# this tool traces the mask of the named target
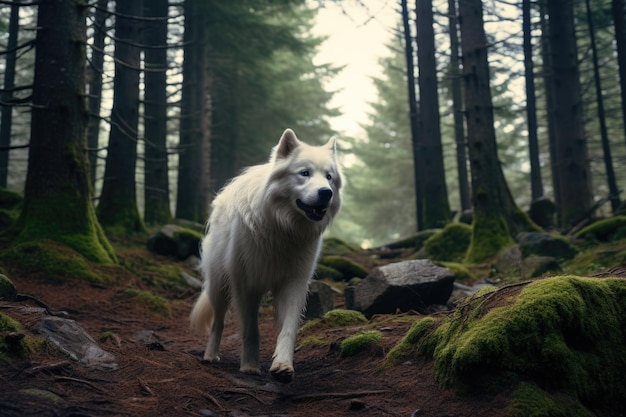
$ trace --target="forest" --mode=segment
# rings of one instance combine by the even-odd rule
[[[0,415],[197,415],[307,415],[315,402],[321,417],[362,411],[361,415],[470,416],[611,416],[624,414],[626,337],[623,333],[626,265],[626,208],[621,190],[626,184],[626,11],[625,0],[384,0],[295,0],[0,0],[0,379],[11,382],[0,388]],[[323,145],[335,136],[343,174],[343,207],[327,233],[313,281],[333,296],[329,313],[306,322],[300,329],[296,354],[298,374],[290,386],[236,373],[236,330],[224,335],[224,361],[210,366],[200,361],[203,339],[190,334],[185,325],[198,288],[196,253],[216,193],[246,167],[265,162],[285,129],[290,127],[305,143]],[[377,92],[357,133],[332,128],[342,111],[331,103],[337,92],[327,86],[345,69],[340,64],[316,60],[325,39],[314,30],[320,9],[330,7],[349,17],[356,9],[375,22],[381,6],[396,13],[373,83]],[[361,283],[395,261],[420,262],[450,271],[446,301],[366,316],[349,307]],[[70,317],[79,321],[116,360],[111,369],[89,369],[41,347],[41,322]],[[165,255],[150,247],[152,239],[168,227],[180,228],[186,254]],[[269,301],[260,308],[262,334],[273,332]],[[261,357],[271,356],[269,346],[262,345]]]

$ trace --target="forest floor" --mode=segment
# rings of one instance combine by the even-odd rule
[[[435,381],[432,362],[416,361],[385,369],[380,366],[385,354],[401,339],[413,321],[379,317],[367,325],[384,333],[383,341],[375,348],[350,358],[341,358],[334,342],[330,347],[307,346],[295,352],[295,380],[288,385],[273,381],[268,372],[277,331],[270,311],[264,310],[260,318],[262,376],[247,376],[238,371],[240,342],[236,324],[230,314],[223,339],[221,363],[205,364],[202,360],[205,338],[190,333],[187,318],[197,292],[189,290],[162,293],[170,299],[171,314],[163,316],[150,311],[146,305],[124,295],[127,288],[147,288],[141,274],[154,274],[141,268],[155,263],[183,265],[174,261],[154,255],[143,249],[118,249],[118,255],[126,268],[114,268],[110,285],[97,285],[75,280],[57,283],[11,271],[11,278],[19,292],[35,296],[55,311],[65,311],[95,339],[101,347],[116,356],[119,366],[114,370],[89,370],[50,347],[17,361],[0,364],[0,416],[272,416],[326,416],[493,417],[507,416],[507,393],[491,396],[464,396],[439,388]],[[28,328],[41,319],[41,314],[22,307],[35,305],[30,302],[1,302],[0,310],[23,323]],[[336,328],[322,328],[318,331],[338,342],[357,331],[354,325]],[[343,300],[337,296],[336,307],[342,307]]]

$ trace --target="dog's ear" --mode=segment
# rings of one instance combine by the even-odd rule
[[[332,136],[329,140],[324,146],[332,151],[333,154],[336,154],[336,147],[337,147],[336,143],[337,141],[336,136]]]
[[[300,144],[300,143],[292,129],[288,129],[285,130],[280,139],[276,149],[276,159],[285,158],[292,154],[292,153]]]

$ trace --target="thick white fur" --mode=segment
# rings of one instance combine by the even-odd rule
[[[242,372],[259,374],[259,352],[258,308],[262,298],[268,291],[272,291],[275,315],[280,331],[277,339],[270,372],[280,382],[290,382],[293,377],[293,357],[296,335],[305,306],[309,283],[319,255],[323,232],[338,212],[341,204],[340,190],[342,181],[336,158],[335,140],[331,139],[326,145],[318,147],[308,145],[298,140],[292,130],[287,129],[274,149],[268,163],[251,167],[230,182],[215,198],[206,236],[202,242],[201,269],[204,279],[203,289],[190,315],[191,324],[197,330],[210,333],[203,359],[210,361],[219,361],[219,350],[225,315],[231,302],[239,318],[242,341],[240,368]],[[297,203],[297,199],[310,206],[319,205],[320,189],[332,189],[332,199],[321,203],[328,206],[322,220],[311,219]]]

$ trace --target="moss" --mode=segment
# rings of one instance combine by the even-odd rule
[[[559,393],[551,394],[543,390],[538,385],[527,383],[523,383],[512,393],[512,401],[506,409],[512,417],[592,417],[595,415],[581,405],[578,400],[570,396]]]
[[[296,349],[297,350],[302,349],[308,347],[326,347],[330,346],[331,342],[328,338],[317,335],[313,335],[303,339]]]
[[[335,309],[328,312],[320,319],[310,320],[301,327],[300,332],[303,333],[313,328],[326,327],[338,327],[350,325],[364,324],[368,323],[367,318],[360,312],[353,310]]]
[[[15,192],[6,189],[0,188],[0,208],[5,209],[11,210],[17,207],[21,204],[23,199],[21,195]]]
[[[424,248],[430,259],[442,261],[453,261],[458,262],[463,260],[469,246],[472,232],[472,227],[461,223],[451,223],[438,233],[430,237],[425,243]]]
[[[588,248],[580,252],[572,259],[561,264],[562,269],[568,274],[586,276],[602,272],[607,268],[626,263],[626,241],[618,241],[600,245]]]
[[[399,364],[418,356],[424,337],[432,331],[437,321],[432,317],[424,317],[415,322],[404,337],[389,351],[385,358],[384,365],[382,366],[391,366]]]
[[[617,216],[606,219],[597,221],[579,231],[574,235],[578,238],[594,241],[605,242],[622,239],[626,238],[626,216]]]
[[[439,265],[448,268],[453,273],[456,280],[467,281],[472,281],[476,279],[473,273],[464,265],[460,263],[454,262],[435,262]]]
[[[141,276],[142,281],[155,288],[169,290],[186,290],[190,287],[182,276],[183,269],[176,265],[156,264],[154,265],[147,265]]]
[[[511,236],[506,220],[501,216],[488,216],[475,213],[472,234],[470,243],[465,260],[468,263],[481,263],[495,256],[502,250],[515,244]]]
[[[133,289],[127,289],[122,292],[131,299],[135,299],[154,313],[159,316],[172,317],[172,310],[168,301],[164,298],[148,291]]]
[[[539,280],[527,285],[516,298],[500,298],[496,307],[489,310],[485,307],[489,298],[498,296],[497,292],[481,298],[476,298],[442,321],[423,344],[423,353],[434,358],[437,381],[444,387],[455,387],[462,391],[487,390],[500,390],[519,381],[534,381],[545,389],[556,390],[580,399],[586,406],[613,403],[626,396],[626,335],[622,332],[626,327],[626,317],[623,310],[626,303],[626,280],[613,278],[599,279],[565,276]]]
[[[14,284],[9,278],[2,274],[0,274],[0,300],[13,300],[17,294],[17,290]]]
[[[354,356],[368,348],[370,346],[381,341],[382,339],[382,333],[377,330],[365,330],[343,340],[340,344],[340,356],[346,358],[344,357]]]
[[[5,314],[0,313],[0,360],[10,361],[12,357],[23,358],[40,348],[44,343],[42,338],[23,333],[22,325],[17,321]]]
[[[348,255],[356,252],[357,250],[356,248],[340,239],[336,238],[328,238],[323,241],[322,253],[325,255]]]
[[[316,279],[330,278],[336,281],[342,280],[344,277],[343,273],[331,267],[322,264],[318,264],[315,271],[315,275]]]
[[[322,265],[335,269],[343,274],[344,279],[349,279],[355,277],[364,278],[368,273],[367,269],[361,265],[356,262],[352,261],[345,257],[332,255],[322,257],[319,263]]]
[[[89,263],[82,255],[71,248],[51,240],[44,240],[34,242],[28,242],[15,245],[0,255],[0,261],[7,266],[18,269],[32,278],[36,278],[51,282],[59,282],[66,279],[78,279],[97,282],[103,282],[102,278],[91,270]]]
[[[62,403],[65,401],[61,397],[51,391],[34,388],[27,389],[23,389],[18,392],[24,395],[31,396],[36,398],[38,402],[45,401],[49,401],[53,403]]]
[[[118,263],[115,254],[96,218],[94,208],[90,201],[86,202],[73,185],[67,185],[58,191],[41,198],[34,198],[29,200],[15,226],[16,236],[15,243],[37,242],[43,239],[49,239],[70,247],[91,261],[105,264]]]

